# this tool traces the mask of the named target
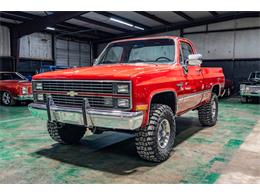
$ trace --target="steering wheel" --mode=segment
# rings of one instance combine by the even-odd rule
[[[161,59],[167,59],[165,60],[170,61],[172,60],[166,57],[162,56],[160,57],[159,57],[154,61],[157,61]]]

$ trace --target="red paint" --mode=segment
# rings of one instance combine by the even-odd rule
[[[180,115],[203,104],[210,99],[209,93],[202,94],[204,90],[212,90],[213,86],[218,85],[223,89],[224,85],[224,77],[222,68],[203,68],[199,66],[189,66],[187,75],[185,74],[182,66],[180,63],[180,41],[185,42],[191,45],[195,54],[196,50],[194,47],[192,42],[186,39],[172,36],[165,36],[163,37],[159,37],[123,40],[123,41],[165,38],[173,39],[175,41],[176,49],[175,55],[176,62],[170,65],[162,64],[119,64],[77,68],[44,73],[37,75],[32,78],[35,80],[55,79],[60,80],[119,80],[132,81],[132,102],[133,106],[132,111],[135,111],[137,105],[148,104],[150,107],[151,98],[158,93],[168,91],[174,92],[178,98],[184,97],[201,92],[201,98],[189,98],[185,99],[185,102],[179,103],[178,108],[177,115]],[[143,123],[144,126],[148,118],[149,111],[146,111]],[[183,82],[183,87],[178,87],[177,84]]]
[[[1,80],[0,83],[0,91],[6,91],[8,92],[14,97],[22,96],[22,88],[23,86],[28,87],[28,94],[25,95],[31,95],[32,93],[32,86],[31,82],[24,80],[26,81],[10,80]]]

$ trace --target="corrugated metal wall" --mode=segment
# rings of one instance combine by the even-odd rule
[[[0,24],[0,57],[7,56],[11,56],[10,41],[10,32],[8,27],[2,26]]]
[[[37,59],[44,60],[51,60],[53,59],[52,54],[52,38],[50,34],[42,33],[33,33],[33,34],[25,36],[20,39],[20,57],[23,58]]]
[[[254,29],[252,30],[237,30],[222,32],[215,32],[192,34],[184,34],[184,38],[185,37],[193,41],[196,45],[199,53],[203,54],[203,58],[208,60],[217,59],[215,60],[224,59],[260,58],[260,29]],[[224,30],[229,29],[245,28],[260,27],[260,17],[256,18],[247,18],[218,23],[208,25],[208,31]],[[203,31],[206,29],[206,25],[187,29],[184,29],[184,33]]]
[[[75,66],[89,66],[91,61],[91,58],[90,45],[86,43],[79,42],[66,40],[60,39],[56,39],[55,50],[56,61],[56,65],[61,66],[66,66],[70,67]]]

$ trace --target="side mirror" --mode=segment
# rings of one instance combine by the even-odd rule
[[[193,66],[200,66],[202,63],[202,55],[200,54],[192,54],[188,56],[187,64]]]
[[[93,65],[96,65],[98,61],[98,58],[94,59],[93,60]]]

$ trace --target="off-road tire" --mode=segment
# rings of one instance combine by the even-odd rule
[[[212,93],[211,98],[209,102],[199,107],[198,110],[199,122],[200,120],[201,125],[206,126],[214,126],[216,124],[218,115],[218,98],[216,94],[214,93]],[[215,102],[216,106],[215,114],[214,116],[213,109],[213,105]]]
[[[242,104],[243,103],[248,103],[249,102],[249,98],[246,96],[241,96],[240,100]]]
[[[4,91],[2,93],[1,91],[0,98],[1,96],[1,101],[0,101],[2,105],[9,106],[15,105],[16,104],[16,100],[13,98],[12,94],[8,93],[10,92]],[[5,95],[7,95],[11,98],[10,99],[8,103],[3,99]]]
[[[173,147],[176,131],[175,116],[172,110],[169,106],[160,104],[152,104],[151,107],[149,117],[149,123],[146,128],[137,130],[136,132],[135,141],[136,148],[138,153],[140,157],[146,160],[154,162],[161,162],[167,160],[169,157]],[[168,142],[165,148],[161,148],[158,141],[158,133],[159,127],[161,123],[164,119],[167,119],[169,123],[170,127],[170,133]]]
[[[65,124],[57,122],[47,122],[47,129],[51,138],[55,141],[59,142],[58,143],[70,145],[78,143],[83,136],[84,136],[86,129],[85,127],[77,126],[78,125]]]

